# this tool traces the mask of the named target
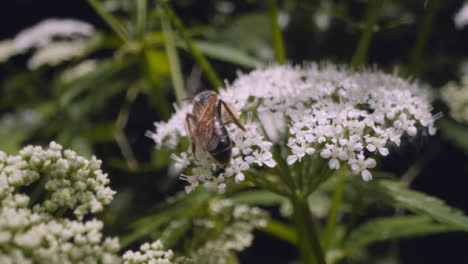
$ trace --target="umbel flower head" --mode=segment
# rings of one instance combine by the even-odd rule
[[[189,151],[172,155],[176,163],[175,167],[186,172],[180,177],[190,183],[185,190],[190,191],[202,182],[206,187],[223,191],[226,186],[226,179],[233,177],[237,182],[244,179],[244,171],[254,167],[275,167],[281,158],[290,166],[306,159],[324,159],[330,168],[335,170],[347,163],[353,172],[361,175],[364,180],[370,180],[372,176],[370,170],[376,166],[375,156],[388,156],[391,146],[399,146],[403,134],[414,138],[419,132],[432,134],[436,132],[427,93],[418,83],[410,81],[374,70],[354,72],[343,66],[311,63],[305,66],[272,66],[268,68],[255,70],[248,74],[241,75],[231,84],[219,92],[221,100],[230,102],[244,120],[247,133],[231,124],[226,126],[234,145],[232,162],[224,168],[204,152],[197,153],[197,158]],[[192,105],[188,104],[178,109],[168,121],[155,123],[156,132],[150,134],[158,147],[163,146],[176,149],[185,139],[184,120],[187,113],[192,110]],[[272,145],[278,145],[280,150],[277,154],[272,153]]]
[[[107,186],[109,179],[100,169],[101,162],[94,157],[90,160],[81,157],[71,150],[62,151],[62,147],[52,141],[47,150],[40,147],[29,146],[22,149],[19,154],[9,156],[0,151],[0,249],[0,263],[46,263],[50,264],[61,263],[120,263],[120,258],[115,253],[119,248],[118,240],[114,238],[102,239],[102,233],[103,223],[98,220],[81,221],[84,215],[101,211],[113,198],[114,192]],[[45,190],[43,195],[28,197],[26,188],[37,182],[42,178]],[[78,220],[61,217],[66,210],[71,210]]]
[[[226,264],[231,263],[232,252],[241,252],[251,245],[254,237],[253,229],[267,226],[267,213],[260,208],[239,204],[235,204],[232,200],[224,199],[213,199],[209,203],[206,213],[192,219],[188,222],[178,219],[170,223],[162,232],[161,239],[150,244],[145,242],[141,247],[139,251],[127,251],[123,256],[126,264],[193,264],[197,263],[212,264]],[[187,241],[182,241],[178,243],[184,245],[187,255],[177,255],[171,250],[165,250],[162,242],[173,234],[180,234],[182,229],[191,236],[185,236],[191,241],[197,241],[197,243],[187,243]]]
[[[442,98],[448,105],[450,110],[450,114],[453,118],[459,122],[463,123],[468,124],[468,75],[463,76],[460,86],[455,83],[451,82],[447,83],[441,90],[441,94]]]

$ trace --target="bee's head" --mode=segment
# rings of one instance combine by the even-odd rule
[[[213,96],[216,96],[216,93],[214,91],[206,90],[197,94],[193,99],[194,102],[199,102],[203,107],[209,99]]]

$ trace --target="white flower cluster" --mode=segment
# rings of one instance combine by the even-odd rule
[[[199,234],[206,236],[206,234],[215,234],[209,238],[206,242],[189,256],[191,263],[222,264],[228,264],[231,256],[232,252],[241,252],[251,245],[254,237],[252,233],[255,228],[261,228],[267,226],[267,213],[259,208],[245,205],[234,204],[232,200],[223,199],[221,200],[215,200],[211,201],[209,207],[210,213],[213,217],[199,219],[195,221],[195,228]],[[216,219],[222,223],[217,224]],[[222,229],[218,228],[222,225]]]
[[[0,198],[12,195],[22,187],[27,186],[38,180],[41,176],[46,177],[45,188],[48,192],[48,197],[38,206],[51,213],[63,208],[72,209],[76,217],[80,219],[87,213],[96,213],[102,211],[103,206],[110,203],[115,192],[108,187],[109,179],[100,169],[101,161],[93,157],[89,160],[77,155],[74,151],[68,150],[62,151],[62,146],[51,141],[48,149],[44,150],[41,146],[28,146],[24,148],[15,156],[8,156],[4,153],[0,151]]]
[[[13,41],[15,49],[17,53],[22,53],[32,48],[36,48],[45,46],[53,41],[54,38],[59,37],[64,37],[71,38],[79,36],[91,36],[94,32],[94,28],[90,23],[72,19],[47,19],[32,27],[26,29],[17,34]]]
[[[95,70],[97,66],[97,61],[92,59],[88,59],[83,61],[78,64],[71,67],[65,70],[61,73],[60,80],[65,83],[70,82],[84,76],[85,75]]]
[[[464,27],[468,24],[468,2],[465,2],[458,12],[455,14],[454,19],[455,24],[458,29],[462,29]]]
[[[441,90],[441,94],[442,98],[446,103],[449,107],[450,111],[450,115],[456,120],[462,123],[468,124],[468,75],[465,75],[462,80],[461,85],[457,85],[455,82],[450,82],[444,86]]]
[[[258,69],[248,74],[239,76],[236,81],[220,92],[220,98],[232,104],[243,117],[247,117],[247,134],[232,125],[228,126],[229,133],[235,144],[233,151],[234,157],[230,165],[220,174],[223,178],[240,173],[254,163],[271,167],[276,164],[270,151],[271,144],[278,144],[282,149],[283,158],[291,165],[317,152],[321,158],[328,160],[330,169],[338,169],[344,162],[348,163],[354,173],[360,173],[365,181],[371,179],[370,169],[376,167],[375,155],[385,156],[389,154],[389,144],[398,146],[403,135],[416,136],[419,131],[434,134],[436,130],[427,92],[419,84],[377,71],[372,70],[354,72],[345,67],[341,67],[329,64],[310,64],[304,67],[284,66],[274,66],[264,69]],[[174,157],[180,168],[192,168],[192,175],[181,176],[190,183],[189,191],[200,182],[205,182],[212,177],[219,167],[206,153],[208,164],[204,157],[196,159],[190,153]],[[185,136],[184,119],[191,106],[187,105],[178,110],[167,123],[156,123],[156,133],[151,135],[157,144],[172,147],[176,146],[181,136]],[[225,188],[218,183],[218,188]],[[237,179],[242,180],[240,174]],[[285,150],[289,152],[286,157]]]
[[[47,19],[30,28],[25,29],[16,35],[14,39],[0,41],[0,62],[4,62],[14,55],[21,54],[33,48],[39,49],[28,62],[28,67],[33,70],[43,65],[47,64],[53,66],[63,61],[68,60],[80,54],[84,51],[85,43],[82,41],[83,37],[89,37],[95,32],[94,27],[88,23],[71,19]],[[67,39],[67,42],[63,41],[55,42],[55,38]]]
[[[107,176],[99,170],[100,162],[94,158],[90,161],[78,156],[72,151],[67,150],[62,153],[61,146],[52,142],[47,150],[37,147],[30,146],[23,149],[15,156],[8,156],[0,151],[0,246],[2,250],[0,254],[0,263],[49,263],[53,264],[72,263],[120,263],[120,257],[115,254],[119,247],[118,239],[112,238],[102,239],[103,222],[96,220],[82,222],[61,217],[65,209],[74,209],[74,214],[81,219],[87,212],[97,212],[101,210],[103,205],[110,202],[114,192],[105,186],[108,182]],[[45,177],[45,189],[48,191],[42,203],[33,201],[29,196],[21,192],[28,186],[39,180],[40,177]]]
[[[140,251],[132,252],[134,251],[127,251],[123,256],[124,260],[124,264],[173,264],[174,253],[170,250],[166,251],[163,249],[163,245],[161,241],[157,240],[151,244],[147,243],[143,244],[140,248]]]
[[[30,70],[35,70],[44,65],[55,66],[63,62],[71,59],[80,55],[84,52],[86,45],[82,42],[55,42],[43,47],[36,51],[32,57],[28,60],[27,65]]]

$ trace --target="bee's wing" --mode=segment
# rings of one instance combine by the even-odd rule
[[[215,149],[218,144],[219,140],[219,136],[214,133],[215,125],[216,106],[217,102],[217,96],[212,96],[207,103],[200,113],[197,119],[197,123],[196,132],[200,140],[200,142],[203,148],[208,151]]]

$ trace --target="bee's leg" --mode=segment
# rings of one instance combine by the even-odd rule
[[[192,149],[192,152],[196,159],[196,144],[195,140],[196,140],[195,132],[196,122],[196,118],[195,116],[191,114],[187,114],[185,120],[185,129],[188,136],[190,137]]]
[[[242,124],[236,112],[232,106],[228,103],[221,100],[220,101],[220,102],[222,106],[222,111],[223,123],[226,124],[232,122],[233,122],[241,129],[245,132],[246,130]]]

